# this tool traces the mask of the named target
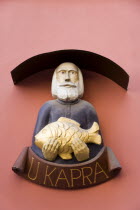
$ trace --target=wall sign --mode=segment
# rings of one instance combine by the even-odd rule
[[[45,64],[48,68],[53,68],[55,64],[59,64],[54,72],[52,82],[52,94],[55,99],[46,102],[40,109],[34,131],[32,142],[32,146],[24,148],[12,168],[14,172],[35,183],[49,187],[65,189],[72,189],[88,187],[107,181],[112,178],[120,172],[121,167],[114,154],[110,148],[104,145],[96,111],[94,107],[88,102],[81,99],[84,93],[84,86],[83,77],[80,68],[81,68],[92,69],[93,66],[100,73],[110,78],[126,89],[129,81],[129,77],[125,71],[108,59],[90,52],[77,50],[62,50],[37,56],[27,60],[12,71],[12,77],[15,84],[32,74],[45,68]],[[63,64],[59,62],[63,60]],[[77,63],[82,65],[79,67]],[[36,68],[32,68],[35,64]],[[46,57],[46,65],[45,63],[45,56]]]

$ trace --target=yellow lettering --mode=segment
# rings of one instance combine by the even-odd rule
[[[56,182],[55,186],[57,186],[58,181],[61,180],[65,180],[67,183],[68,187],[70,187],[70,185],[67,178],[64,170],[62,169],[59,174],[57,179]],[[63,173],[63,177],[60,177],[62,173]]]
[[[74,185],[73,180],[79,179],[81,176],[81,170],[77,169],[70,169],[71,173],[71,182],[72,186],[71,184],[72,188]],[[76,171],[80,172],[79,175],[80,176],[74,177],[73,172]]]
[[[30,172],[31,172],[34,160],[33,156],[32,159],[30,167],[28,173],[28,178],[31,180],[36,180],[37,177],[40,164],[40,162],[38,162],[37,167],[36,174],[34,178],[31,178],[30,176]]]
[[[103,173],[104,174],[106,178],[110,178],[109,177],[103,169],[98,162],[96,162],[95,169],[94,183],[96,183],[96,176],[101,173]],[[97,172],[97,168],[101,169],[100,170],[100,171]]]
[[[46,183],[46,178],[48,177],[50,181],[51,185],[52,187],[53,185],[52,181],[50,177],[50,176],[56,169],[55,167],[48,175],[48,166],[46,166],[46,171],[44,180],[43,184],[45,185]]]
[[[92,183],[93,182],[89,179],[89,175],[90,177],[93,172],[93,169],[90,167],[83,167],[82,169],[81,167],[83,180],[83,185],[85,185],[85,179],[87,179],[88,180],[91,185]],[[85,175],[85,173],[86,169],[90,169],[90,173],[87,175]]]

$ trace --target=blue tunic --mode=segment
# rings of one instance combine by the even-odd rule
[[[41,108],[39,112],[34,132],[33,136],[32,149],[38,156],[44,159],[42,152],[34,143],[35,138],[34,137],[40,130],[48,124],[56,121],[61,117],[66,117],[74,120],[80,123],[80,127],[84,129],[89,129],[92,125],[94,121],[99,123],[98,120],[97,114],[94,108],[91,104],[86,101],[82,100],[79,99],[73,102],[65,102],[58,99],[56,100],[52,100],[45,103]],[[99,145],[93,144],[88,144],[88,146],[90,150],[90,159],[96,156],[101,149],[103,145],[104,144]],[[63,160],[58,156],[54,162],[63,164],[69,164],[78,163],[78,162],[74,156],[72,160]]]

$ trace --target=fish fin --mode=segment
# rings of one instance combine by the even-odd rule
[[[74,120],[68,118],[62,117],[61,117],[56,121],[63,122],[72,123],[78,126],[79,128],[80,126],[80,124]]]
[[[97,133],[94,134],[90,136],[89,137],[87,144],[88,143],[94,143],[100,145],[102,143],[102,139],[100,134],[95,134]]]
[[[67,159],[72,159],[72,155],[69,153],[60,153],[59,155],[62,159],[69,160]]]

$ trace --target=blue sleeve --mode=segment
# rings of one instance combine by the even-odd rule
[[[33,140],[34,142],[34,137],[41,129],[47,125],[49,121],[49,117],[51,109],[51,107],[49,103],[48,102],[44,104],[39,111],[35,127],[33,135]]]
[[[91,128],[92,124],[93,126],[93,122],[97,122],[99,124],[99,128],[100,129],[100,126],[98,118],[97,113],[94,107],[90,104],[89,105],[87,110],[88,110],[87,120],[88,124],[88,129]],[[100,132],[98,133],[102,136],[101,130],[98,131]],[[102,138],[102,146],[103,144],[103,136]]]
[[[34,152],[40,157],[43,158],[43,156],[42,152],[34,143],[35,139],[34,136],[44,127],[46,126],[44,125],[47,125],[49,121],[50,112],[51,110],[51,106],[49,102],[48,102],[44,104],[41,108],[38,114],[38,116],[35,127],[32,140],[32,147],[31,147]]]
[[[93,122],[97,122],[99,125],[99,122],[96,110],[95,109],[89,102],[87,105],[86,111],[87,113],[87,122],[88,126],[87,124],[88,129],[92,127],[91,126],[93,125]]]

